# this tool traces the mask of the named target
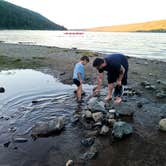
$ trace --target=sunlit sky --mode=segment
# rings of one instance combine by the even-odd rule
[[[86,28],[96,27],[103,26],[107,26],[123,24],[142,22],[157,20],[166,19],[166,0],[7,0],[7,1],[25,8],[32,10],[41,14],[57,24],[62,25],[69,29]]]

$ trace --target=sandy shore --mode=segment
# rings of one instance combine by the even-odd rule
[[[86,81],[84,82],[91,84],[95,84],[97,72],[92,66],[93,59],[97,56],[103,56],[101,54],[84,50],[70,49],[66,49],[54,47],[37,46],[33,46],[17,44],[10,44],[0,43],[0,56],[1,60],[0,65],[0,70],[6,69],[25,68],[31,68],[46,72],[60,79],[62,82],[72,84],[72,74],[74,65],[79,59],[83,55],[88,55],[90,58],[90,62],[86,69]],[[144,95],[149,97],[155,101],[161,101],[165,102],[165,99],[157,100],[156,95],[159,92],[164,90],[166,80],[166,76],[165,71],[166,63],[164,62],[152,60],[134,58],[129,56],[128,60],[129,62],[129,75],[128,82],[129,86],[141,91]],[[155,90],[146,90],[140,83],[147,80],[150,84],[155,86]],[[106,86],[107,82],[105,78],[103,85]],[[161,84],[156,82],[157,80],[162,82]]]
[[[117,109],[124,111],[125,110],[134,110],[134,115],[132,119],[126,119],[133,124],[134,132],[130,138],[114,144],[115,145],[110,144],[110,139],[107,137],[98,138],[102,143],[103,148],[101,150],[99,156],[95,159],[87,162],[78,164],[79,165],[100,166],[100,165],[107,166],[148,166],[165,166],[166,160],[166,142],[165,144],[166,134],[158,131],[158,123],[161,118],[166,117],[166,75],[165,73],[166,63],[158,61],[128,57],[129,64],[128,85],[134,93],[134,95],[128,96],[127,101],[123,102]],[[22,68],[39,70],[45,73],[50,74],[59,79],[66,84],[72,84],[72,76],[74,64],[77,62],[82,55],[88,55],[90,58],[90,63],[86,69],[86,77],[85,82],[94,85],[96,82],[97,71],[92,66],[93,59],[98,56],[103,56],[101,54],[85,50],[71,49],[66,49],[54,47],[34,46],[15,44],[0,43],[0,70],[15,69]],[[74,127],[76,133],[78,132],[81,136],[77,138],[76,145],[73,147],[65,142],[61,142],[60,137],[65,140],[65,132],[59,136],[59,143],[64,144],[63,148],[68,150],[63,150],[57,153],[55,148],[49,157],[51,158],[50,164],[42,165],[42,162],[35,161],[35,163],[28,161],[27,164],[44,166],[49,165],[51,166],[59,161],[65,161],[70,158],[66,155],[59,155],[68,152],[70,148],[73,148],[72,152],[75,153],[75,150],[80,152],[80,142],[79,138],[84,134],[84,130]],[[6,152],[3,148],[5,138],[3,135],[0,141],[1,146],[0,149],[2,163],[6,163],[5,159],[6,159],[10,156],[9,165],[13,165],[10,163],[18,156],[13,155],[17,150],[16,149]],[[103,83],[103,87],[104,89],[107,85],[106,77]],[[46,140],[49,146],[51,139]],[[72,142],[73,136],[71,135],[70,142]],[[58,155],[57,159],[55,159],[54,154]],[[76,153],[74,158],[77,158],[78,153]],[[59,166],[64,165],[64,163],[59,163]],[[25,150],[26,145],[21,147]],[[57,146],[57,142],[55,140],[55,147]],[[15,156],[13,159],[10,155]],[[10,124],[10,120],[6,122]],[[68,155],[72,157],[72,154]]]

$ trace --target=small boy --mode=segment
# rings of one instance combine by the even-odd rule
[[[84,57],[81,57],[79,62],[75,64],[73,75],[73,82],[77,87],[76,93],[78,102],[82,101],[81,100],[82,88],[82,84],[84,80],[84,74],[85,76],[84,71],[84,66],[89,62],[89,58],[86,56],[82,56]]]

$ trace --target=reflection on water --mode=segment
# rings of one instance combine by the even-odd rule
[[[58,153],[56,154],[63,153],[61,157],[70,152],[69,149],[71,149],[73,139],[79,140],[79,131],[75,129],[69,124],[70,118],[75,111],[81,111],[83,104],[81,107],[76,101],[74,92],[75,86],[61,84],[58,80],[51,76],[37,71],[27,69],[25,70],[18,70],[0,71],[0,85],[6,88],[6,92],[0,95],[0,146],[0,165],[12,164],[12,166],[16,166],[20,165],[20,161],[28,165],[32,165],[36,163],[41,166],[42,166],[41,161],[50,162],[49,156],[52,151]],[[54,137],[42,138],[36,141],[32,141],[30,135],[32,126],[40,121],[47,122],[53,119],[58,116],[64,116],[66,125],[65,124],[66,131],[55,139]],[[16,137],[26,137],[28,140],[28,142],[24,144],[17,144],[12,141]],[[85,84],[85,90],[90,91],[92,87]],[[62,158],[57,160],[57,163],[62,163],[64,166],[64,162]],[[9,146],[6,151],[4,145],[2,144],[9,143]],[[56,146],[63,147],[64,149],[56,150]],[[69,146],[64,147],[67,141]],[[76,146],[80,145],[78,140]],[[79,149],[74,152],[78,153]],[[18,161],[14,159],[18,157]],[[7,151],[10,150],[10,153]]]

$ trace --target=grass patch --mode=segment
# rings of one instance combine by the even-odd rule
[[[32,59],[19,58],[11,57],[0,55],[0,69],[11,69],[26,68],[30,68],[35,69],[35,68],[44,66],[44,63],[41,61],[42,60],[37,58],[37,59],[32,58]]]

